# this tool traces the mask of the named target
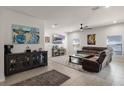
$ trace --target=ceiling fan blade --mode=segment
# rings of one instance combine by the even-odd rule
[[[85,28],[86,28],[90,27],[86,25]]]
[[[93,29],[88,26],[87,25],[83,26],[82,25],[84,24],[79,24],[81,25],[80,29],[81,31],[86,30]]]
[[[89,30],[94,28],[84,28],[84,30]]]

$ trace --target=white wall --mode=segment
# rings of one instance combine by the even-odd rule
[[[37,49],[42,47],[44,50],[44,25],[42,20],[32,17],[24,15],[19,13],[6,10],[3,11],[3,15],[2,20],[3,18],[2,27],[2,31],[4,31],[4,44],[12,44],[12,30],[11,28],[12,24],[15,24],[28,26],[35,27],[39,28],[40,32],[40,44],[30,44],[29,47],[33,50],[37,50]],[[13,52],[24,52],[25,48],[26,48],[27,44],[14,44],[14,47]]]
[[[31,44],[29,45],[32,51],[33,50],[39,50],[37,49],[42,47],[44,50],[44,22],[42,20],[32,17],[25,15],[15,12],[7,10],[4,10],[0,9],[0,81],[4,81],[5,80],[4,71],[4,44],[12,44],[12,30],[11,28],[12,24],[15,24],[28,26],[35,27],[39,28],[40,32],[40,44]],[[28,44],[14,44],[14,47],[13,52],[24,52],[27,45]]]
[[[79,39],[80,43],[80,45],[76,47],[80,50],[82,48],[83,44],[84,43],[82,43],[84,38],[81,32],[77,31],[76,32],[68,33],[67,38],[68,50],[69,54],[73,54],[74,53],[74,49],[75,45],[74,47],[72,43],[73,39]]]
[[[73,38],[79,38],[80,40],[80,44],[79,49],[83,48],[81,47],[84,46],[88,46],[87,43],[87,35],[90,34],[96,34],[96,45],[93,46],[98,46],[103,47],[107,46],[106,40],[107,42],[107,36],[118,35],[122,35],[122,39],[123,49],[123,55],[124,53],[124,23],[120,23],[122,24],[118,24],[107,26],[94,28],[90,30],[86,30],[83,32],[78,31],[76,32],[68,33],[68,49],[70,54],[74,53],[72,42]],[[91,46],[90,44],[89,46]]]
[[[0,82],[5,80],[4,73],[4,44],[0,43]]]
[[[5,80],[4,73],[4,45],[3,40],[4,42],[3,38],[2,25],[2,10],[0,10],[0,21],[1,19],[0,24],[0,81],[4,81]]]

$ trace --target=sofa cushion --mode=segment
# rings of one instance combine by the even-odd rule
[[[85,46],[81,49],[84,50],[93,50],[98,51],[102,51],[108,48],[106,47],[95,47]]]

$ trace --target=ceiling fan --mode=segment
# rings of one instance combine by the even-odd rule
[[[87,25],[83,26],[83,24],[79,24],[81,25],[80,30],[82,31],[91,29],[93,29],[88,26]]]

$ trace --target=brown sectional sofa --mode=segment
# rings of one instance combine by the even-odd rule
[[[77,51],[78,55],[80,53],[92,54],[95,55],[99,55],[101,51],[102,51],[106,49],[108,48],[106,47],[94,47],[84,46],[81,51],[79,50]]]
[[[93,57],[89,58],[84,58],[82,64],[82,68],[85,70],[92,72],[99,72],[102,68],[106,66],[110,63],[112,59],[112,53],[113,55],[112,50],[111,48],[103,47],[89,47],[85,46],[87,47],[83,47],[81,51],[77,51],[78,54],[83,53],[91,55],[95,55]]]

